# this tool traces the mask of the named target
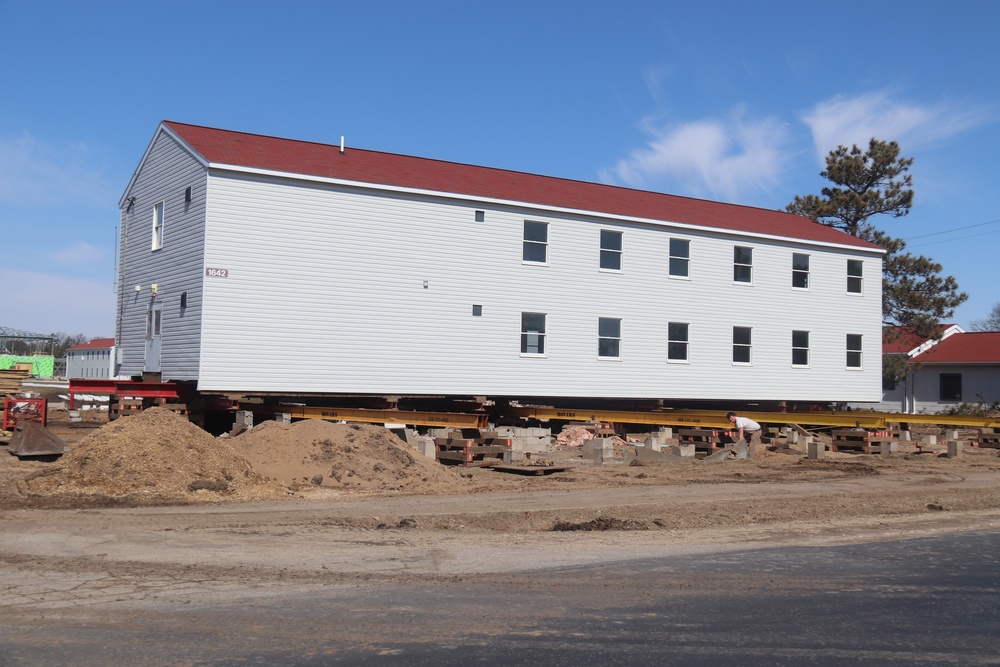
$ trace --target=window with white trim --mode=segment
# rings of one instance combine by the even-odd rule
[[[688,361],[689,335],[689,323],[668,322],[668,342],[667,357],[669,362],[675,362]]]
[[[859,369],[863,367],[863,335],[857,334],[846,334],[846,364],[847,368],[855,368]]]
[[[800,331],[792,330],[792,366],[809,366],[809,331]]]
[[[620,358],[621,354],[621,319],[613,318],[599,318],[599,327],[598,356],[601,358]]]
[[[546,322],[546,313],[521,312],[521,354],[526,355],[545,355]]]
[[[524,221],[523,232],[523,252],[522,256],[523,262],[530,263],[543,264],[547,262],[548,230],[548,223],[529,221]]]
[[[739,246],[734,246],[734,266],[733,281],[739,283],[752,283],[753,250],[751,247]]]
[[[669,252],[668,275],[671,277],[681,277],[685,278],[689,277],[690,267],[690,241],[685,239],[671,238],[669,241]]]
[[[162,248],[163,244],[164,207],[164,202],[159,202],[153,205],[152,238],[152,250],[156,250]]]
[[[810,261],[810,256],[807,254],[797,253],[793,253],[792,258],[792,287],[799,289],[808,289],[809,285]]]
[[[600,230],[600,269],[610,271],[622,271],[623,242],[623,232],[608,230]]]
[[[847,262],[847,292],[859,294],[863,292],[863,262],[860,260],[853,260],[849,259]]]
[[[748,327],[739,327],[733,326],[733,364],[750,364],[752,360],[752,328]]]

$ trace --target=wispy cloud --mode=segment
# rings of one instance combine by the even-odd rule
[[[111,251],[109,248],[99,246],[85,242],[78,242],[69,247],[56,250],[48,255],[51,261],[64,265],[75,265],[77,266],[98,264],[107,262]]]
[[[792,155],[787,151],[788,126],[775,118],[747,119],[743,107],[737,107],[727,117],[662,126],[655,121],[644,122],[644,128],[651,137],[647,147],[633,151],[613,167],[600,173],[603,181],[647,189],[660,189],[674,193],[736,201],[746,198],[748,192],[768,191],[779,183],[781,174]]]
[[[9,270],[0,268],[0,283],[12,287],[0,291],[0,310],[3,314],[0,324],[16,329],[46,334],[55,332],[80,333],[90,336],[113,335],[114,323],[115,299],[110,279],[107,283],[77,278],[71,278],[38,272]]]
[[[118,197],[104,175],[102,163],[104,159],[98,152],[83,144],[58,146],[39,141],[27,133],[16,137],[0,137],[0,202],[19,205],[42,204],[46,205],[80,203],[105,205]]]
[[[921,105],[896,100],[889,91],[876,91],[852,97],[842,95],[820,102],[802,115],[802,121],[811,129],[816,160],[822,165],[828,153],[840,145],[866,147],[872,136],[886,141],[893,140],[898,141],[910,150],[953,136],[996,120],[996,111],[984,107],[949,101],[944,101],[929,105]]]

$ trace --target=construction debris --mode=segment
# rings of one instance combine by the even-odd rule
[[[8,447],[8,452],[20,458],[31,457],[61,455],[70,450],[69,445],[61,438],[48,429],[35,422],[23,421],[15,427],[13,436]]]

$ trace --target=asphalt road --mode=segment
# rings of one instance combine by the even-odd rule
[[[189,596],[52,609],[51,613],[34,612],[0,625],[0,666],[55,665],[210,665],[215,667],[257,665],[313,666],[324,665],[573,665],[1000,665],[1000,531],[829,547],[765,548],[490,575],[490,563],[482,563],[479,576],[356,580],[338,584],[243,587],[226,595],[193,591]]]

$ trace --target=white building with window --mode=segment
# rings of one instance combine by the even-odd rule
[[[852,407],[907,413],[939,413],[966,403],[988,405],[1000,402],[1000,332],[965,332],[959,325],[940,325],[940,339],[921,339],[898,329],[888,336],[882,348],[885,354],[903,356],[909,361],[903,378],[884,378],[882,402],[874,406],[857,404]]]
[[[115,338],[100,338],[69,348],[66,353],[66,378],[103,379],[114,378],[114,354]]]
[[[121,374],[195,382],[201,391],[225,393],[672,399],[751,401],[878,401],[881,394],[881,247],[788,213],[471,165],[166,122],[160,124],[121,199],[118,326]]]

